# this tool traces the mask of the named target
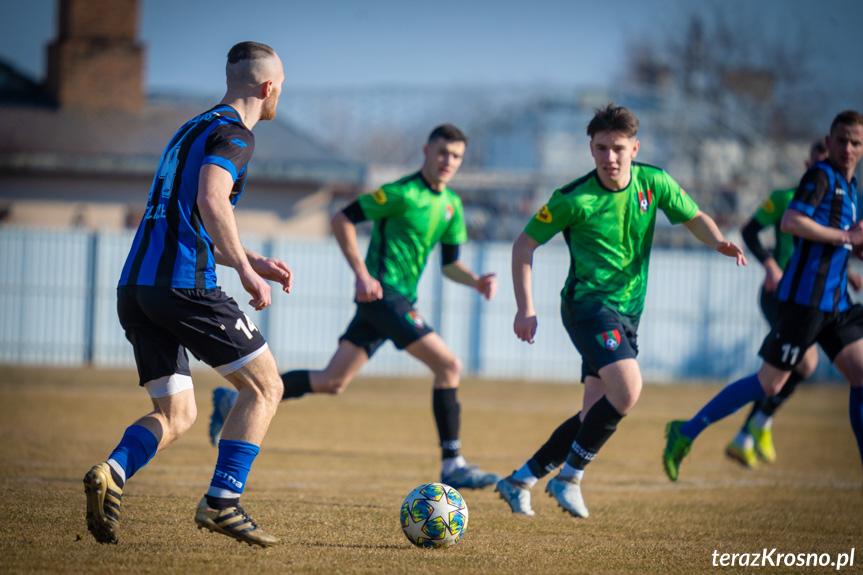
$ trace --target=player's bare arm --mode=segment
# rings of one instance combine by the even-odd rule
[[[742,249],[734,243],[726,241],[715,222],[705,213],[699,210],[693,218],[683,224],[693,235],[703,243],[723,255],[734,258],[738,266],[742,265],[747,266],[748,262]]]
[[[277,259],[263,256],[246,248],[245,252],[250,264],[257,274],[265,279],[279,283],[285,293],[290,293],[293,280],[293,274],[285,262]],[[214,257],[217,264],[224,265],[230,265],[222,255],[218,248],[214,246]]]
[[[253,298],[248,302],[255,310],[263,310],[271,304],[270,286],[253,268],[241,243],[230,199],[230,195],[234,182],[228,171],[214,164],[206,164],[201,168],[199,182],[197,204],[204,226],[219,252],[224,264],[234,268],[237,272],[244,288]]]
[[[377,300],[383,297],[382,287],[378,280],[371,276],[360,253],[358,245],[355,225],[341,212],[337,212],[331,220],[332,231],[349,266],[356,275],[356,302],[368,302]]]
[[[490,300],[494,297],[497,288],[496,273],[490,273],[479,275],[470,270],[462,261],[458,260],[442,267],[443,274],[449,279],[456,282],[474,289],[484,296],[486,300]]]
[[[514,322],[514,331],[518,338],[528,343],[533,343],[537,327],[537,321],[532,299],[531,280],[533,253],[540,244],[522,232],[513,245],[512,254],[512,265],[513,285],[517,307],[517,311]]]
[[[821,225],[805,214],[792,208],[788,208],[783,216],[781,223],[781,231],[809,240],[834,245],[842,245],[849,244],[853,246],[863,246],[863,221],[859,221],[847,231]]]

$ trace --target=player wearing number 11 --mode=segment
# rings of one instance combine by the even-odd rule
[[[863,459],[863,306],[851,302],[847,288],[848,264],[852,251],[859,257],[863,246],[863,222],[858,221],[855,169],[863,154],[863,114],[848,110],[837,115],[825,140],[828,148],[828,158],[810,167],[803,177],[781,221],[782,231],[796,236],[794,250],[776,291],[778,300],[778,317],[759,352],[764,361],[759,371],[727,386],[688,421],[671,421],[666,425],[667,442],[663,457],[664,470],[673,482],[677,479],[681,462],[688,452],[694,439],[709,425],[729,415],[748,403],[779,392],[808,349],[817,342],[850,384],[849,417]]]

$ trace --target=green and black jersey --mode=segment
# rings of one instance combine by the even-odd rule
[[[793,235],[782,232],[780,224],[783,216],[794,195],[796,188],[791,189],[774,191],[762,204],[752,218],[763,228],[773,226],[775,238],[775,243],[772,254],[781,270],[785,270],[794,248]]]
[[[632,162],[630,184],[621,191],[609,191],[602,186],[595,171],[555,191],[548,202],[525,227],[525,233],[540,244],[547,242],[559,232],[563,232],[571,257],[569,273],[561,294],[564,299],[588,306],[603,304],[629,316],[639,316],[643,310],[647,283],[649,259],[657,212],[660,208],[673,224],[687,222],[697,214],[698,206],[664,170],[655,167]]]
[[[411,301],[416,299],[417,285],[430,253],[438,242],[456,245],[466,242],[467,236],[461,199],[453,192],[445,187],[440,193],[432,190],[419,172],[381,187],[376,192],[359,196],[358,201],[366,218],[374,221],[374,227],[365,262],[370,274],[380,282],[385,290],[394,291],[403,295]]]

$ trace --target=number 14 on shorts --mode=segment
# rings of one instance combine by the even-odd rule
[[[253,337],[252,332],[258,331],[258,328],[245,312],[242,313],[245,319],[241,318],[237,318],[235,325],[233,327],[238,331],[242,331],[250,341]],[[222,328],[224,331],[225,327],[223,324]]]

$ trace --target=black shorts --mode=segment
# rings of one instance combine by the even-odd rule
[[[775,297],[777,292],[766,292],[762,286],[760,293],[760,306],[764,316],[771,328],[775,325],[778,319],[778,314],[779,300]]]
[[[357,312],[345,332],[340,338],[365,349],[370,358],[387,339],[392,340],[397,349],[403,349],[420,338],[434,331],[407,298],[399,294],[385,294],[382,299],[370,302],[357,303]]]
[[[624,359],[635,358],[638,352],[637,343],[638,318],[627,317],[606,306],[599,304],[594,308],[585,310],[584,305],[579,305],[577,310],[568,300],[562,300],[561,313],[563,324],[576,348],[582,356],[582,383],[589,376],[599,377],[599,370],[608,365]]]
[[[186,350],[224,375],[234,371],[267,349],[266,341],[256,326],[231,298],[218,289],[183,289],[147,286],[120,286],[118,290],[118,315],[127,338],[133,346],[141,385],[157,379],[175,374],[190,375],[189,364]]]
[[[829,313],[817,309],[788,302],[778,302],[778,319],[762,344],[759,354],[768,364],[785,371],[791,371],[802,358],[808,348],[817,341],[832,362],[844,347],[863,338],[863,306],[855,304],[848,310],[838,313]]]

